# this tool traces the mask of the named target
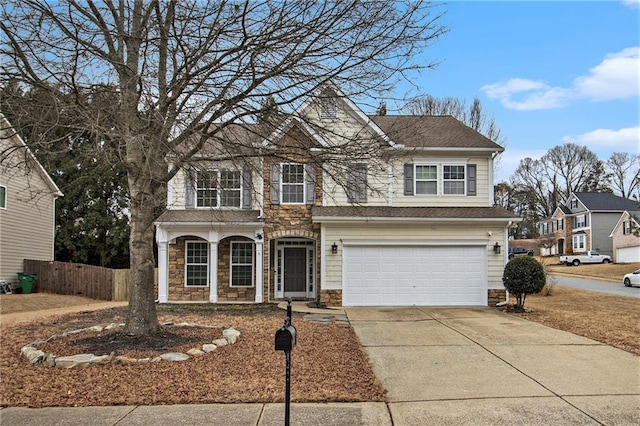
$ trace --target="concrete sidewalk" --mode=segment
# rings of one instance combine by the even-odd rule
[[[284,424],[284,404],[212,404],[202,405],[132,406],[28,409],[30,408],[5,408],[0,411],[0,425],[29,426],[33,425],[44,426],[140,426],[144,425],[163,426],[188,425],[193,426],[207,425],[242,426],[268,426]],[[291,425],[344,426],[362,425],[381,426],[392,425],[389,412],[384,402],[373,403],[291,404]]]

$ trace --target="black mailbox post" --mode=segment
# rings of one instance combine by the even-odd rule
[[[291,307],[291,300],[289,298],[287,308],[287,315],[285,318],[283,326],[275,332],[275,351],[284,351],[286,359],[285,397],[285,426],[290,426],[290,386],[291,376],[290,372],[291,368],[291,350],[295,347],[297,340],[296,329],[291,323],[292,314]]]

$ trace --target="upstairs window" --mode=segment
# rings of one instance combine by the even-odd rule
[[[332,97],[320,98],[320,118],[337,118],[337,103],[336,98]]]
[[[443,193],[448,194],[465,195],[465,165],[443,165]]]
[[[623,222],[623,233],[624,235],[628,235],[632,233],[631,226],[631,222],[630,220],[628,221]]]
[[[349,202],[367,202],[367,191],[368,187],[367,176],[367,163],[350,163],[347,172],[347,198]]]
[[[297,204],[303,204],[305,201],[305,181],[304,164],[282,164],[281,174],[282,178],[281,185],[282,203]]]
[[[404,165],[404,195],[460,195],[477,196],[477,164],[450,164],[445,163],[421,164],[416,164],[408,163]]]
[[[0,209],[6,209],[6,187],[1,185],[0,186]]]
[[[241,175],[239,171],[229,170],[217,170],[213,171],[198,171],[196,178],[196,207],[240,207],[241,203]]]
[[[575,217],[575,228],[581,228],[586,227],[586,215],[579,215]]]
[[[578,200],[574,198],[574,199],[571,200],[571,209],[577,209],[578,207]]]
[[[430,194],[437,194],[438,173],[436,165],[416,165],[415,172],[415,193],[419,195]]]
[[[557,230],[563,230],[564,228],[564,223],[563,225],[564,220],[562,219],[558,219],[557,222]]]

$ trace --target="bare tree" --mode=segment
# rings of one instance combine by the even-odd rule
[[[153,271],[153,223],[164,202],[167,182],[198,153],[207,141],[217,140],[221,147],[218,154],[260,156],[253,145],[240,146],[241,140],[226,138],[227,130],[236,124],[251,122],[264,106],[282,113],[294,111],[300,101],[330,81],[350,96],[387,92],[412,72],[434,66],[418,59],[427,46],[445,32],[433,5],[419,1],[393,2],[321,2],[298,0],[283,2],[259,1],[234,1],[196,2],[124,0],[50,2],[45,0],[26,0],[2,5],[1,27],[2,83],[12,80],[29,87],[65,93],[56,110],[76,116],[79,132],[88,132],[113,150],[127,171],[130,198],[131,226],[130,248],[132,284],[126,332],[141,335],[159,330],[154,302]],[[85,102],[98,89],[117,95],[118,102],[105,103]]]
[[[488,116],[482,106],[480,99],[475,97],[472,103],[468,108],[465,99],[452,97],[436,98],[430,95],[426,95],[414,98],[407,102],[403,109],[412,115],[451,115],[468,126],[482,134],[504,148],[507,144],[506,138],[497,124],[493,115]],[[494,160],[494,170],[500,169],[500,155]]]
[[[614,191],[624,198],[631,198],[634,193],[640,186],[640,155],[634,155],[624,152],[613,153],[606,163],[606,169],[610,176],[610,181]]]

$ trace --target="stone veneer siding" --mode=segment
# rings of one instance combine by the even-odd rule
[[[506,297],[506,289],[488,289],[488,306],[495,306],[497,303],[504,302]]]
[[[184,283],[185,277],[185,253],[186,241],[206,241],[197,237],[187,237],[176,238],[176,243],[169,245],[168,257],[170,266],[168,280],[168,302],[209,302],[210,287],[186,287]],[[217,261],[218,267],[218,302],[255,302],[255,287],[230,287],[230,247],[232,241],[253,241],[247,238],[240,237],[231,237],[221,240],[218,244],[218,257]]]
[[[342,290],[320,290],[320,303],[322,306],[341,307],[342,305]]]

